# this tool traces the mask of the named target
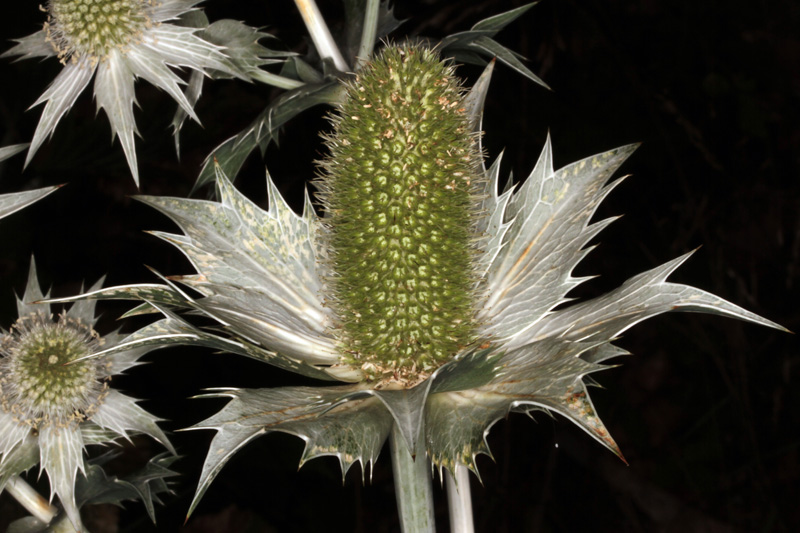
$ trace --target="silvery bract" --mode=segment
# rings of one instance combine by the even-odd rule
[[[188,68],[203,72],[213,70],[239,75],[238,70],[223,53],[222,48],[199,37],[197,28],[179,26],[169,22],[194,9],[199,0],[49,0],[45,5],[47,20],[43,29],[20,40],[2,56],[57,58],[64,64],[62,71],[33,105],[45,105],[26,157],[26,166],[94,76],[94,94],[98,109],[103,109],[108,117],[113,135],[119,137],[134,179],[138,185],[139,179],[134,137],[137,132],[133,112],[135,78],[142,78],[168,93],[188,116],[199,122],[191,103],[180,89],[185,83],[171,68]]]
[[[59,187],[45,187],[39,189],[14,193],[0,194],[0,219],[5,217],[45,197],[57,189]],[[0,163],[27,148],[28,144],[17,144],[0,148]]]
[[[80,531],[80,517],[75,495],[78,473],[87,474],[84,452],[86,445],[107,443],[136,434],[150,435],[174,453],[173,447],[156,423],[159,419],[137,406],[136,401],[110,387],[111,377],[136,365],[139,358],[151,349],[147,347],[117,350],[104,356],[101,352],[129,342],[124,336],[115,332],[101,337],[95,330],[95,301],[77,302],[57,317],[53,317],[49,303],[36,303],[47,296],[41,291],[32,262],[26,290],[17,303],[19,318],[8,331],[0,330],[0,491],[12,476],[28,470],[37,463],[50,479],[51,497],[57,495],[73,526]],[[97,290],[101,285],[99,281],[92,289]]]
[[[387,381],[371,381],[343,344],[331,304],[323,300],[331,274],[327,218],[316,214],[307,195],[302,216],[291,211],[268,176],[269,205],[265,211],[240,194],[218,167],[216,179],[218,201],[155,197],[139,197],[171,218],[184,234],[155,233],[180,249],[193,264],[198,274],[173,278],[201,295],[196,298],[171,281],[104,289],[87,293],[94,298],[130,298],[146,301],[132,313],[159,311],[166,317],[119,343],[119,350],[172,343],[197,344],[249,357],[313,378],[344,383],[330,386],[263,389],[218,389],[205,396],[231,399],[221,411],[192,428],[215,430],[191,510],[225,463],[250,440],[275,430],[295,435],[307,442],[301,461],[324,455],[337,456],[344,472],[357,461],[365,466],[375,460],[394,425],[412,451],[424,450],[435,466],[452,471],[461,464],[475,471],[477,454],[490,454],[484,438],[494,422],[512,412],[546,411],[563,415],[616,454],[620,451],[595,411],[584,378],[608,367],[602,363],[625,352],[611,343],[637,322],[671,310],[720,314],[775,328],[781,327],[701,289],[666,281],[688,254],[636,276],[606,295],[570,305],[567,294],[584,280],[571,273],[592,248],[586,245],[614,219],[590,222],[598,206],[621,180],[609,180],[637,146],[631,145],[597,154],[555,171],[549,138],[532,172],[520,186],[501,188],[499,159],[481,173],[474,232],[477,255],[474,263],[476,304],[473,318],[477,339],[413,386],[381,388]],[[487,70],[463,102],[472,132],[480,131],[483,104],[491,68]],[[174,310],[211,317],[222,327],[200,329]]]
[[[45,187],[38,189],[14,193],[0,194],[0,218],[7,216],[19,210],[32,204],[48,195],[59,187]]]

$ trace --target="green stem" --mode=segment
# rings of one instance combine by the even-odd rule
[[[423,451],[417,454],[416,461],[411,455],[405,440],[398,428],[394,424],[390,437],[390,445],[397,505],[401,523],[401,530],[405,533],[435,533],[435,523],[433,511],[433,499],[431,483],[431,467]]]
[[[58,512],[56,508],[49,504],[47,500],[40,495],[37,491],[21,478],[15,475],[10,477],[4,489],[13,497],[32,515],[44,524],[49,524]]]
[[[253,79],[276,87],[289,90],[297,88],[305,84],[301,81],[278,75],[260,69],[256,72],[252,72]]]
[[[350,69],[338,48],[314,0],[294,0],[299,11],[308,30],[314,44],[321,58],[325,59],[330,58],[333,62],[337,69],[343,72],[349,72]]]
[[[357,64],[357,69],[369,60],[373,50],[377,33],[378,15],[380,4],[380,0],[367,0],[360,44],[356,58]]]
[[[465,465],[458,464],[454,475],[447,471],[446,478],[448,502],[451,529],[451,533],[474,533],[474,529],[469,471]]]

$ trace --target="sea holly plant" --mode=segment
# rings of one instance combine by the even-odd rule
[[[319,62],[310,55],[303,59],[290,52],[271,50],[258,42],[270,36],[236,21],[224,20],[210,23],[196,6],[196,0],[51,0],[41,6],[46,18],[43,29],[23,39],[2,55],[7,57],[57,59],[64,65],[60,73],[33,106],[45,106],[31,143],[1,149],[0,160],[27,149],[26,167],[91,81],[98,110],[103,109],[109,120],[113,137],[119,137],[136,185],[140,181],[133,133],[138,133],[133,115],[134,81],[140,77],[168,93],[180,106],[173,123],[177,135],[187,116],[199,122],[193,108],[202,90],[202,78],[236,78],[270,84],[291,91],[287,98],[268,108],[266,137],[259,137],[258,145],[268,141],[279,126],[311,102],[333,104],[342,97],[340,78],[349,78],[367,63],[377,41],[398,26],[386,1],[346,2],[347,18],[344,55],[339,52],[312,0],[297,1],[316,48]],[[110,376],[102,373],[109,356],[129,358],[128,349],[111,345],[109,354],[103,353],[95,339],[91,315],[73,324],[71,316],[86,306],[76,304],[50,327],[49,304],[36,301],[37,290],[27,291],[20,304],[48,310],[32,326],[24,316],[4,337],[9,346],[4,362],[13,367],[21,338],[28,338],[30,332],[55,330],[70,335],[86,324],[86,336],[69,344],[64,354],[51,354],[36,363],[52,372],[33,385],[52,388],[50,400],[64,400],[57,413],[36,411],[38,404],[19,416],[16,396],[25,396],[25,390],[6,385],[7,425],[23,421],[16,434],[9,433],[0,452],[5,463],[3,484],[6,490],[28,505],[34,517],[17,528],[81,528],[79,510],[86,501],[75,487],[82,480],[93,480],[83,460],[83,444],[109,442],[131,430],[147,433],[140,427],[114,427],[95,436],[94,426],[110,417],[128,415],[136,409],[126,404],[127,411],[117,413],[107,395],[116,398],[114,390],[105,394]],[[541,83],[520,61],[518,56],[492,40],[496,33],[527,10],[530,5],[481,22],[468,33],[455,35],[436,44],[441,52],[454,57],[462,52],[464,61],[485,62],[494,57]],[[47,472],[52,485],[51,498],[57,497],[65,513],[40,501],[18,474],[30,467],[38,449],[42,472]],[[52,188],[1,197],[3,216],[51,192]],[[286,62],[285,68],[277,76],[261,67]],[[141,355],[152,347],[131,347],[130,351]],[[181,68],[191,69],[188,80],[178,75]],[[59,438],[70,438],[71,446],[61,446]],[[7,371],[6,381],[13,384],[16,377]],[[65,449],[71,453],[62,457],[54,449]],[[19,437],[28,426],[32,437]],[[101,383],[99,394],[93,383]]]
[[[152,496],[166,487],[162,485],[166,472],[144,477],[133,495],[130,490],[118,491],[118,500],[102,486],[111,482],[95,473],[84,457],[85,448],[90,445],[107,445],[138,434],[148,435],[158,441],[174,455],[174,449],[157,423],[159,419],[138,406],[136,401],[111,387],[111,378],[138,364],[139,358],[151,350],[147,347],[117,350],[113,354],[97,355],[102,351],[127,342],[125,336],[115,332],[101,337],[95,330],[95,301],[79,301],[54,318],[49,304],[40,302],[47,296],[40,288],[32,260],[26,289],[17,302],[19,317],[9,330],[0,330],[0,491],[7,490],[30,511],[33,517],[20,525],[18,531],[41,531],[61,523],[59,531],[84,531],[79,511],[80,506],[93,500],[118,501],[136,496],[144,500],[152,517]],[[51,503],[56,495],[64,513],[43,500],[19,475],[37,465],[50,481]],[[75,486],[88,481],[91,486],[80,491]],[[156,461],[168,466],[170,459],[160,459]],[[91,288],[96,291],[102,285],[99,281]],[[147,486],[154,481],[154,493]]]
[[[433,531],[431,467],[448,480],[452,524],[455,531],[471,531],[468,470],[477,473],[476,456],[490,453],[485,438],[494,423],[509,413],[543,411],[560,414],[620,457],[620,450],[596,412],[586,386],[607,361],[626,352],[612,343],[627,329],[648,318],[670,311],[713,313],[775,328],[782,327],[705,291],[666,280],[691,254],[682,256],[632,278],[605,295],[572,304],[568,293],[586,279],[573,276],[574,267],[591,251],[590,241],[615,219],[591,221],[599,204],[622,181],[611,177],[636,148],[634,144],[600,153],[555,170],[549,138],[528,178],[521,184],[502,186],[499,159],[486,169],[481,148],[481,120],[492,67],[467,91],[455,76],[452,64],[424,45],[388,46],[341,87],[345,95],[332,117],[333,132],[325,136],[327,151],[316,185],[323,212],[316,213],[308,195],[302,215],[291,211],[268,175],[269,206],[264,210],[239,193],[221,168],[216,166],[216,201],[144,196],[139,199],[170,217],[184,234],[154,233],[183,251],[198,273],[167,278],[163,282],[92,290],[82,297],[135,299],[143,302],[130,313],[160,312],[165,317],[135,333],[103,354],[175,343],[201,345],[245,356],[321,381],[319,385],[260,389],[222,388],[202,396],[230,399],[219,412],[190,428],[215,430],[190,513],[227,461],[252,439],[276,430],[298,436],[307,443],[300,462],[324,455],[337,456],[344,473],[358,461],[366,470],[389,440],[403,530]],[[192,321],[195,314],[218,322],[213,328]]]

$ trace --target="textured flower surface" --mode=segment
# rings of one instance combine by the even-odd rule
[[[89,444],[107,444],[120,437],[127,438],[135,434],[148,434],[175,453],[170,443],[156,423],[158,419],[138,406],[135,401],[110,387],[111,377],[136,365],[139,358],[149,351],[147,347],[102,354],[103,349],[112,348],[126,340],[124,336],[114,333],[101,337],[95,332],[94,301],[78,302],[56,318],[52,317],[49,303],[34,303],[46,297],[40,289],[32,262],[28,283],[24,295],[17,303],[19,318],[9,331],[3,331],[0,340],[0,477],[0,491],[9,479],[39,463],[41,470],[48,472],[52,496],[57,495],[74,527],[81,531],[75,492],[79,472],[88,473],[83,451]]]
[[[184,252],[199,273],[155,284],[115,287],[87,293],[90,297],[146,300],[131,313],[159,311],[166,317],[121,342],[118,350],[169,343],[197,344],[254,358],[309,377],[344,382],[340,385],[267,389],[219,389],[205,396],[231,398],[219,413],[192,428],[215,430],[192,509],[226,461],[248,441],[273,430],[289,433],[306,440],[303,461],[322,455],[337,456],[344,472],[356,462],[373,463],[394,425],[412,451],[423,450],[439,469],[464,465],[476,472],[476,455],[489,452],[484,438],[494,422],[512,412],[546,411],[563,415],[616,454],[621,452],[596,413],[587,390],[586,376],[606,368],[605,361],[626,352],[611,343],[624,331],[643,320],[670,310],[715,313],[773,327],[780,326],[700,289],[665,281],[689,254],[634,277],[606,295],[570,305],[568,293],[585,279],[571,276],[573,269],[592,250],[588,243],[614,219],[591,222],[595,209],[620,181],[610,178],[637,146],[631,145],[601,153],[554,171],[549,138],[534,169],[520,186],[500,188],[499,159],[487,169],[482,165],[479,130],[491,66],[468,93],[452,79],[452,69],[421,48],[386,51],[347,85],[348,97],[333,120],[334,132],[326,140],[332,155],[324,161],[321,182],[322,216],[316,214],[307,195],[303,215],[292,212],[268,176],[269,207],[264,211],[237,191],[218,167],[216,181],[219,202],[173,198],[139,197],[177,222],[184,235],[155,233]],[[203,330],[175,310],[211,317],[223,327]]]
[[[2,56],[57,58],[64,64],[64,68],[33,106],[44,104],[44,109],[27,154],[26,166],[94,76],[94,94],[98,108],[106,112],[114,135],[119,137],[134,179],[138,185],[138,168],[133,134],[137,132],[133,112],[135,78],[142,78],[163,90],[175,99],[186,114],[199,122],[192,105],[180,88],[184,83],[169,67],[185,67],[199,71],[215,70],[238,75],[237,71],[219,47],[197,36],[198,28],[182,27],[168,22],[194,9],[199,0],[49,0],[45,5],[47,20],[42,30],[21,39]]]

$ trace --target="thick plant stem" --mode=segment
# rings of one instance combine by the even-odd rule
[[[377,31],[379,7],[380,7],[380,0],[367,0],[360,44],[356,58],[358,66],[361,66],[369,60],[374,47]]]
[[[409,452],[407,444],[399,429],[394,424],[390,438],[390,445],[397,505],[401,523],[401,530],[405,533],[435,533],[435,523],[433,509],[433,499],[431,483],[431,468],[424,452],[418,453],[415,461]]]
[[[447,471],[446,477],[448,504],[451,529],[451,533],[474,533],[474,528],[469,471],[465,465],[458,464],[454,475]]]
[[[313,42],[318,52],[323,59],[330,58],[333,62],[337,69],[343,72],[348,72],[350,69],[337,46],[314,0],[295,0],[295,3],[309,32]]]
[[[32,515],[44,524],[49,524],[58,512],[56,508],[49,504],[47,500],[25,481],[18,476],[12,476],[3,489],[13,497]]]

